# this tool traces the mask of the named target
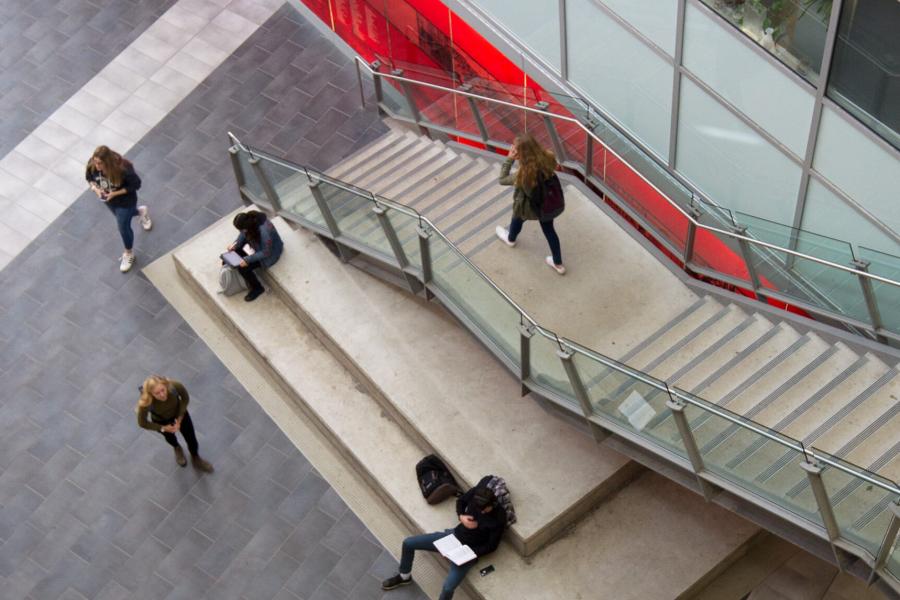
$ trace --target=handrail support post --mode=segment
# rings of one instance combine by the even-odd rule
[[[477,103],[473,97],[467,95],[465,97],[469,105],[471,111],[475,119],[481,137],[484,144],[487,145],[489,140],[489,133],[486,126]],[[464,84],[458,88],[459,90],[467,94],[471,92],[472,88],[471,84]]]
[[[578,372],[573,360],[574,352],[568,349],[561,349],[557,351],[557,355],[560,359],[576,397],[581,407],[584,416],[592,435],[597,443],[603,442],[611,434],[595,424],[591,419],[593,415],[593,410],[588,393]]]
[[[838,568],[843,571],[843,562],[841,553],[834,542],[840,538],[840,529],[837,521],[821,475],[823,467],[818,464],[804,460],[799,466],[805,471],[813,493],[819,513],[823,521]]]
[[[524,398],[530,391],[525,382],[531,377],[530,344],[531,339],[535,332],[533,325],[523,323],[519,325],[520,337],[520,372],[521,394]]]
[[[874,291],[871,279],[862,274],[858,274],[857,277],[860,284],[874,332],[878,341],[885,344],[887,343],[887,338],[879,333],[883,326],[877,301],[877,297]],[[860,259],[856,259],[851,262],[851,266],[864,273],[868,273],[870,261]]]
[[[243,203],[248,206],[253,203],[245,193],[244,188],[246,184],[246,180],[240,160],[240,148],[234,145],[228,149],[229,157],[234,174],[238,190]]]
[[[752,250],[749,242],[745,239],[747,231],[746,226],[738,225],[733,228],[734,232],[739,236],[738,240],[741,251],[741,254],[747,268],[751,280],[752,290],[759,301],[766,302],[767,298],[761,291],[762,288],[758,274],[752,260]]]
[[[418,235],[419,241],[420,254],[422,262],[422,282],[424,286],[426,300],[430,300],[434,297],[431,291],[429,290],[428,285],[432,280],[432,264],[430,238],[432,234],[424,225],[420,224],[416,229]]]
[[[419,281],[405,270],[409,265],[408,259],[396,233],[396,231],[387,214],[385,207],[380,205],[375,201],[372,211],[376,216],[390,245],[398,266],[402,273],[410,290],[415,295],[417,296],[422,286]]]
[[[693,256],[696,238],[697,222],[703,213],[699,206],[690,205],[687,210],[691,217],[688,221],[688,230],[686,236],[683,258],[683,262],[685,269],[689,268],[689,264],[691,263]]]
[[[700,489],[707,502],[712,501],[716,493],[716,488],[700,476],[705,470],[703,459],[684,412],[685,404],[669,394],[669,399],[665,404],[670,410],[674,419]]]
[[[890,506],[891,516],[891,520],[875,561],[867,583],[871,585],[874,581],[879,571],[883,568],[894,545],[897,540],[898,532],[900,532],[900,503],[894,501]]]
[[[565,149],[559,136],[552,118],[547,114],[550,105],[545,101],[540,101],[535,104],[535,108],[544,112],[542,118],[549,134],[557,159],[557,163],[562,164],[567,161]]]

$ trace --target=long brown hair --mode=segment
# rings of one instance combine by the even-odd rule
[[[138,411],[142,408],[149,407],[153,400],[152,392],[158,385],[162,384],[169,388],[170,386],[170,380],[160,375],[151,375],[145,379],[141,388],[141,393],[138,401],[136,410]]]
[[[99,159],[102,165],[102,172],[112,185],[117,187],[122,184],[123,176],[125,170],[131,163],[122,156],[105,145],[101,145],[96,148],[88,162],[86,167],[86,171],[89,176],[96,172],[93,162],[94,158]]]
[[[537,184],[538,174],[545,178],[550,176],[556,170],[557,164],[554,153],[544,149],[532,135],[526,133],[516,137],[514,144],[517,150],[517,158],[519,162],[519,168],[515,177],[515,185],[524,190],[529,191],[535,188]]]

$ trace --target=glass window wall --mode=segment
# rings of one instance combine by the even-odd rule
[[[629,0],[602,0],[603,3],[671,56],[674,56],[677,9],[677,0],[657,0],[653,2]]]
[[[811,82],[817,81],[821,66],[828,24],[831,12],[832,0],[701,0],[707,5],[783,63]]]
[[[828,95],[835,101],[896,147],[900,149],[900,3],[896,0],[851,0],[844,1],[829,80]]]
[[[743,123],[688,78],[682,79],[676,164],[677,169],[686,176],[705,194],[718,205],[779,223],[792,223],[801,172],[800,166]]]
[[[561,45],[560,36],[559,3],[555,0],[519,0],[512,2],[505,0],[475,0],[475,4],[479,6],[491,15],[496,22],[501,24],[532,50],[551,64],[559,72],[561,68],[560,49]]]
[[[816,179],[812,178],[809,183],[801,226],[803,230],[852,242],[856,250],[862,245],[885,253],[900,256],[900,244],[881,229],[866,219]]]
[[[822,114],[813,167],[876,218],[896,232],[900,232],[900,212],[897,208],[897,192],[900,188],[900,162],[894,154],[866,135],[851,123],[849,117],[839,115],[835,110],[825,107]],[[855,243],[865,242],[866,238],[860,234],[868,229],[862,218],[858,218],[860,223],[843,221],[844,233],[841,237]],[[860,228],[859,232],[855,231],[856,226]]]
[[[811,89],[777,68],[772,62],[751,49],[723,27],[720,20],[701,8],[688,4],[685,21],[683,64],[719,94],[778,139],[799,157],[804,157],[814,104],[814,97]]]
[[[672,88],[672,66],[640,40],[622,27],[592,0],[568,0],[566,12],[569,79],[589,96],[593,103],[603,108],[628,130],[661,157],[667,157],[668,153]]]

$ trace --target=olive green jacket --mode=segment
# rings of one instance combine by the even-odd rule
[[[516,185],[514,192],[513,203],[513,215],[518,218],[524,220],[538,220],[539,216],[534,213],[529,201],[530,195],[530,191],[526,191]],[[515,181],[516,173],[510,173],[514,160],[507,158],[502,165],[500,174],[499,183],[503,185],[515,186]]]
[[[178,381],[170,380],[167,399],[162,402],[153,397],[150,406],[138,408],[137,417],[138,425],[142,428],[160,432],[162,423],[168,423],[185,416],[190,398],[185,386]]]

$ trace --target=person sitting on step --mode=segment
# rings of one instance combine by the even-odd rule
[[[460,522],[454,529],[407,537],[403,542],[399,573],[383,581],[381,589],[390,590],[412,583],[412,567],[415,550],[421,550],[435,552],[434,542],[451,534],[457,538],[460,544],[469,546],[478,559],[496,550],[506,526],[506,516],[503,507],[497,502],[493,492],[487,486],[488,477],[483,478],[477,485],[457,498],[456,511]],[[477,558],[460,565],[451,562],[449,573],[443,584],[439,600],[451,600],[456,589],[469,571],[477,562]]]
[[[233,251],[240,255],[243,259],[238,267],[238,271],[245,281],[249,290],[244,300],[249,302],[254,300],[262,294],[265,290],[254,272],[259,267],[269,268],[278,261],[283,250],[283,242],[274,225],[263,212],[253,210],[246,212],[238,213],[233,220],[233,225],[240,232],[235,242],[228,246],[228,251]],[[244,249],[245,244],[249,244],[254,251],[248,256]]]

